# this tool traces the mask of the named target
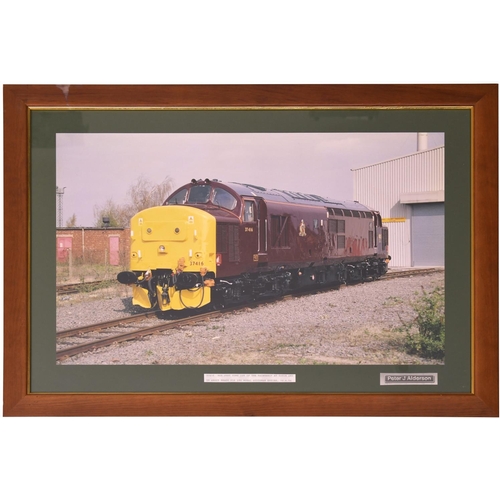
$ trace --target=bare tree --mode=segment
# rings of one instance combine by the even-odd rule
[[[140,176],[135,184],[128,189],[127,194],[130,204],[136,212],[155,206],[162,205],[168,195],[172,190],[172,180],[168,175],[160,184],[154,184],[148,179],[143,176]]]
[[[73,228],[77,226],[77,223],[76,214],[73,214],[66,222],[66,227],[71,228]]]
[[[168,175],[160,184],[155,184],[145,177],[141,175],[134,185],[130,186],[127,192],[127,203],[120,205],[114,203],[112,199],[108,199],[104,206],[94,206],[95,226],[99,227],[103,226],[102,217],[109,217],[109,227],[128,227],[131,218],[138,212],[150,207],[162,205],[168,195],[172,191],[173,181]]]
[[[107,226],[111,227],[128,227],[130,219],[128,217],[127,212],[124,207],[117,204],[111,199],[108,199],[102,206],[96,205],[94,207],[94,227],[101,227]],[[110,220],[105,224],[104,219]]]

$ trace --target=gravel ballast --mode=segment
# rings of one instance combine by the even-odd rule
[[[403,348],[404,334],[396,329],[415,316],[411,304],[423,290],[430,291],[439,286],[444,286],[444,271],[426,275],[416,275],[349,286],[340,289],[285,300],[228,314],[203,323],[183,327],[137,341],[123,343],[61,360],[59,364],[112,364],[143,365],[158,364],[181,365],[190,364],[261,365],[340,364],[439,364],[443,362],[406,354]],[[91,294],[58,297],[57,324],[58,331],[121,317],[143,311],[131,304],[130,290],[126,287],[119,285]]]

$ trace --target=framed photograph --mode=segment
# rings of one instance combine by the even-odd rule
[[[480,416],[498,416],[498,85],[463,85],[47,86],[4,85],[5,230],[4,415],[113,415]]]

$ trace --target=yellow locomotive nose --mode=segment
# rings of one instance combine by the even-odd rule
[[[210,287],[205,287],[200,271],[201,267],[214,272],[216,268],[216,220],[212,215],[195,207],[180,205],[169,205],[150,208],[136,214],[131,221],[131,229],[130,268],[138,277],[137,283],[133,284],[133,303],[146,308],[154,307],[156,301],[161,310],[192,308],[202,307],[210,302]],[[153,276],[145,284],[144,277],[148,270]]]

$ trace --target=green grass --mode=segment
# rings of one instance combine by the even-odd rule
[[[442,360],[445,356],[445,312],[444,287],[437,287],[427,293],[422,287],[422,291],[411,304],[415,315],[412,320],[405,322],[401,320],[403,325],[399,330],[405,333],[405,339],[404,344],[407,353],[418,355],[422,357]]]

